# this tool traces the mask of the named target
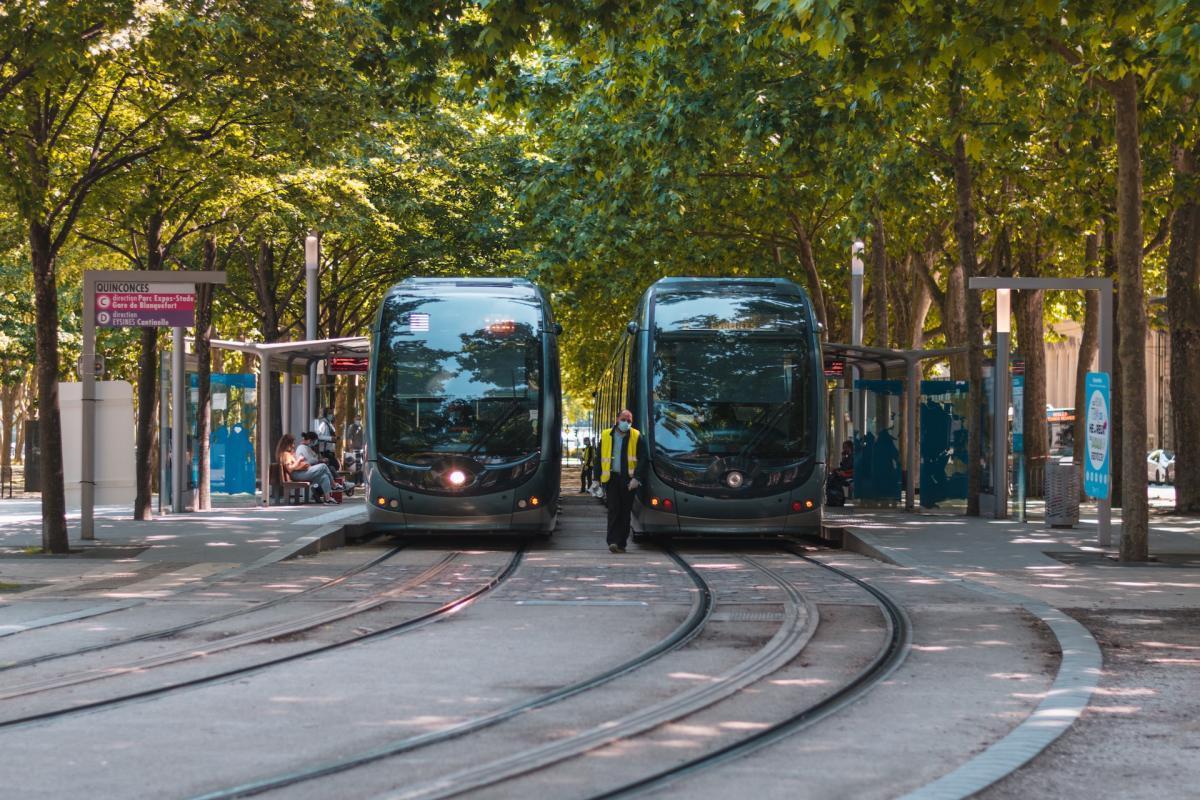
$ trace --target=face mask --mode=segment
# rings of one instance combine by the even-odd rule
[[[619,430],[623,433],[627,433],[631,427],[631,423],[628,421],[622,420],[618,422],[618,426]]]

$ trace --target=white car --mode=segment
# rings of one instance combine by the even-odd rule
[[[1175,475],[1175,456],[1173,452],[1165,449],[1157,449],[1150,452],[1147,457],[1148,480],[1152,483],[1164,483],[1173,484]]]

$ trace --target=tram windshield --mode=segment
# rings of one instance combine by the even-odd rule
[[[767,338],[757,334],[697,336],[660,335],[657,339],[653,371],[654,448],[657,453],[684,464],[707,465],[715,459],[752,460],[761,464],[781,466],[799,461],[811,454],[813,429],[809,346],[803,337]]]
[[[539,333],[540,305],[535,299],[497,298],[493,296],[464,294],[460,295],[389,298],[383,311],[375,390],[375,428],[377,453],[392,460],[412,464],[426,464],[446,454],[466,455],[484,463],[502,463],[526,456],[539,448],[541,422],[539,418],[543,368]]]

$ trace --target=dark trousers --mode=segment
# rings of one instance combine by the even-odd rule
[[[581,471],[581,491],[585,491],[588,489],[592,473],[592,469],[590,464],[584,465]]]
[[[631,513],[634,494],[628,487],[629,477],[613,474],[605,485],[608,516],[607,543],[625,547],[629,538]]]

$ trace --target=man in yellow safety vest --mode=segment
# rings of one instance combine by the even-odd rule
[[[601,481],[605,489],[608,513],[607,542],[611,553],[625,553],[629,535],[632,505],[636,490],[644,480],[646,466],[645,446],[639,431],[632,427],[632,412],[626,409],[619,412],[614,426],[600,435],[600,457]]]

